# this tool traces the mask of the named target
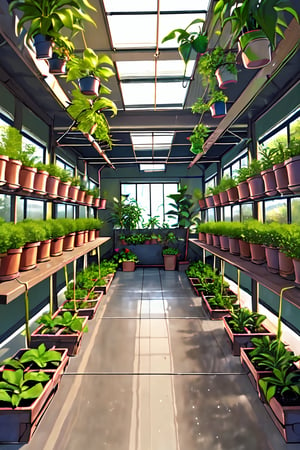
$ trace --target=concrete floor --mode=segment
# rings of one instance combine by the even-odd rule
[[[94,320],[89,322],[89,333],[85,335],[79,355],[72,358],[58,390],[49,406],[29,444],[23,446],[15,445],[0,445],[0,449],[49,450],[226,450],[264,450],[299,449],[298,444],[286,444],[269,417],[240,365],[239,358],[231,355],[230,348],[224,334],[222,322],[210,321],[202,310],[200,298],[194,295],[184,273],[170,272],[153,268],[129,273],[118,272]]]

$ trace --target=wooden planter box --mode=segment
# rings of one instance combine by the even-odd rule
[[[63,348],[67,348],[69,356],[73,356],[77,354],[79,350],[81,343],[83,332],[79,332],[71,334],[63,334],[64,328],[62,328],[55,334],[40,334],[41,330],[45,327],[42,323],[36,330],[34,330],[31,336],[31,347],[36,348],[43,342],[48,350],[52,347]],[[83,316],[84,320],[82,326],[82,330],[86,325],[89,317]],[[56,314],[60,313],[57,310]]]
[[[228,309],[221,308],[217,309],[211,307],[207,298],[208,297],[214,297],[212,296],[208,296],[206,297],[201,291],[202,303],[203,308],[208,315],[211,320],[222,320],[223,316],[227,316],[230,314],[230,310]],[[230,296],[232,295],[227,295]]]
[[[108,281],[107,282],[105,285],[97,286],[94,287],[94,292],[97,293],[103,293],[103,295],[106,295],[110,287],[114,277],[114,274],[110,274],[104,278]]]
[[[256,333],[252,333],[246,329],[244,333],[234,333],[231,329],[228,323],[228,319],[230,319],[230,316],[224,316],[223,320],[225,332],[231,344],[232,352],[233,356],[240,356],[240,350],[242,346],[248,348],[252,346],[251,339],[254,337],[261,337],[265,335],[269,335],[271,339],[276,337],[274,333],[272,333],[263,326],[261,327],[266,331]]]
[[[45,384],[44,389],[40,396],[36,399],[33,399],[31,404],[27,406],[20,406],[15,408],[7,407],[0,407],[0,444],[10,443],[23,444],[29,442],[41,418],[53,397],[61,380],[62,375],[68,363],[67,349],[58,349],[57,351],[61,352],[62,356],[61,362],[57,368],[44,370],[44,372],[50,375],[50,380]],[[13,356],[15,358],[20,358],[21,356],[27,349],[22,349]]]
[[[283,437],[287,443],[300,443],[300,405],[290,406],[282,406],[274,396],[269,403],[264,404],[265,408]]]
[[[76,303],[78,306],[81,302],[86,301],[87,303],[87,307],[85,308],[77,308],[77,313],[80,317],[84,316],[88,317],[89,320],[93,319],[96,313],[103,295],[103,292],[99,292],[97,298],[93,299],[89,299],[75,300]],[[64,308],[64,305],[70,301],[74,301],[74,300],[66,300],[61,306],[59,309],[63,312],[69,311],[71,312],[75,312],[75,309],[72,309]]]
[[[261,392],[259,385],[259,380],[264,377],[273,375],[272,374],[272,370],[261,370],[256,369],[254,365],[251,361],[249,357],[249,352],[253,350],[255,348],[241,348],[240,353],[240,355],[241,363],[247,374],[250,381],[254,388],[257,392],[259,397],[262,399]]]

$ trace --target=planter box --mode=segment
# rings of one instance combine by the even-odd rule
[[[224,316],[223,320],[225,332],[230,342],[232,350],[232,354],[235,356],[239,356],[241,347],[245,347],[248,348],[252,346],[251,339],[254,337],[261,337],[268,334],[271,338],[276,337],[274,333],[272,333],[263,326],[261,327],[266,331],[256,333],[252,333],[246,329],[244,333],[234,333],[230,327],[228,323],[228,319],[230,319],[230,316]]]
[[[270,400],[269,404],[265,403],[264,405],[271,418],[283,437],[287,443],[300,443],[300,405],[290,406],[285,406],[281,405],[277,399],[274,397]]]
[[[103,294],[103,292],[98,292],[98,294],[97,298],[93,299],[89,299],[75,300],[76,304],[79,305],[81,302],[86,301],[87,303],[87,307],[83,308],[78,307],[77,309],[77,313],[80,317],[84,316],[88,317],[89,320],[93,319],[100,304]],[[61,306],[59,309],[63,312],[69,311],[71,312],[75,312],[75,310],[73,309],[64,308],[64,305],[70,301],[74,301],[74,300],[66,300]]]
[[[264,377],[273,375],[272,374],[272,370],[261,370],[256,369],[254,365],[251,361],[249,357],[249,352],[253,350],[255,348],[241,348],[240,353],[240,355],[241,363],[246,372],[251,383],[257,392],[259,397],[261,398],[261,391],[259,385],[259,380]]]
[[[114,274],[110,274],[105,278],[107,281],[108,282],[104,285],[95,286],[94,288],[94,292],[97,293],[103,293],[103,295],[106,295],[110,287],[114,277]]]
[[[201,292],[202,302],[203,309],[205,310],[211,320],[222,320],[223,317],[228,315],[231,312],[227,309],[223,309],[219,308],[220,309],[215,309],[210,306],[209,302],[203,292]]]
[[[46,370],[43,371],[51,376],[50,380],[45,384],[44,389],[41,394],[37,399],[33,399],[31,404],[27,406],[20,406],[16,408],[4,407],[0,407],[0,444],[10,443],[23,444],[29,442],[41,418],[53,397],[61,380],[62,375],[67,365],[69,360],[66,349],[58,349],[57,351],[61,352],[62,358],[58,368]],[[18,358],[28,349],[21,349],[14,357]]]
[[[83,332],[79,332],[71,334],[63,334],[63,328],[58,331],[57,334],[41,334],[41,330],[46,326],[41,325],[35,330],[34,330],[31,336],[31,347],[36,348],[43,342],[48,350],[49,349],[54,346],[58,348],[67,348],[69,356],[73,356],[77,354],[79,350],[81,343]],[[82,326],[83,329],[86,325],[89,317],[83,316],[84,320]],[[55,315],[56,315],[60,312],[58,311]]]

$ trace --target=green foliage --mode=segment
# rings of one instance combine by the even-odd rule
[[[250,359],[256,366],[263,370],[272,370],[276,368],[291,368],[292,364],[300,360],[300,356],[296,356],[292,351],[287,350],[283,342],[279,339],[275,339],[271,340],[269,336],[263,336],[259,338],[253,338],[251,341],[255,348],[249,352]]]
[[[93,76],[102,80],[107,81],[114,73],[111,67],[113,67],[113,63],[111,59],[108,55],[103,54],[97,55],[92,48],[86,48],[83,53],[82,58],[72,55],[70,59],[67,64],[68,73],[67,76],[67,81],[71,81],[79,79],[85,77],[89,76]],[[105,92],[109,94],[109,91]]]
[[[83,327],[84,318],[77,317],[77,314],[72,314],[68,311],[60,315],[53,317],[48,313],[43,314],[42,316],[37,319],[37,323],[44,325],[41,331],[41,334],[53,333],[57,328],[59,329],[64,328],[64,334],[70,334],[83,332],[87,332],[87,326]]]
[[[263,391],[266,398],[268,402],[277,394],[284,398],[293,396],[294,398],[298,399],[298,404],[300,399],[300,371],[289,372],[288,368],[274,368],[272,376],[264,377],[259,380],[259,384]]]
[[[7,403],[14,408],[18,407],[22,400],[29,400],[37,398],[40,396],[43,390],[43,384],[49,380],[49,375],[43,372],[24,372],[21,368],[16,370],[5,370],[1,373],[0,384],[0,401]]]
[[[206,103],[202,97],[199,97],[193,104],[191,108],[193,114],[194,113],[202,114],[209,110],[209,106],[208,103]]]
[[[232,296],[222,295],[222,292],[218,292],[212,297],[207,296],[207,300],[209,304],[212,309],[226,309],[231,310],[233,305],[237,300],[236,296]]]
[[[23,247],[26,242],[26,238],[25,233],[22,227],[16,225],[16,224],[9,222],[0,223],[0,253],[5,253],[11,249],[17,249]]]
[[[130,249],[126,248],[120,250],[119,249],[115,249],[115,252],[113,256],[113,260],[120,264],[121,263],[124,261],[132,261],[137,262],[139,261],[137,255],[133,253]]]
[[[203,123],[199,123],[194,127],[192,135],[188,138],[190,142],[192,145],[190,149],[192,153],[198,154],[203,152],[203,146],[207,137],[209,136],[210,131],[208,127],[204,124]]]
[[[20,132],[15,128],[11,126],[0,126],[0,154],[8,156],[11,159],[18,160],[22,151],[22,136]]]
[[[228,323],[230,327],[234,333],[246,333],[245,328],[249,328],[250,332],[255,332],[259,331],[262,323],[266,318],[266,316],[260,314],[255,312],[250,311],[249,309],[244,307],[245,308],[237,308],[232,311],[229,320],[228,318]]]
[[[228,101],[228,97],[225,95],[223,91],[219,90],[212,90],[212,91],[209,95],[209,100],[208,105],[210,106],[215,103],[218,102],[222,102],[226,103]]]
[[[25,235],[25,239],[26,243],[30,243],[43,241],[47,239],[47,236],[46,231],[43,225],[42,221],[36,220],[27,219],[23,221],[16,224],[16,227],[22,229]]]
[[[20,369],[24,370],[25,367],[29,367],[34,364],[43,369],[51,368],[53,366],[58,366],[61,359],[61,353],[55,350],[47,350],[44,343],[41,343],[37,349],[31,349],[27,350],[23,353],[19,359],[11,358],[6,359],[0,362],[0,366],[11,367],[16,369]]]
[[[167,197],[174,201],[170,205],[172,209],[167,212],[167,215],[178,220],[174,227],[189,228],[194,222],[194,218],[199,212],[199,207],[194,205],[194,201],[192,199],[192,195],[186,193],[188,189],[187,185],[179,185],[177,194],[169,194]]]
[[[113,203],[113,211],[111,217],[112,222],[116,228],[119,228],[129,230],[136,228],[138,224],[142,217],[142,208],[140,208],[135,200],[131,200],[129,201],[124,198],[118,199],[114,196]]]
[[[159,216],[150,216],[148,220],[144,224],[143,222],[143,227],[149,229],[159,228],[160,227],[160,223]]]
[[[177,255],[179,252],[180,251],[176,248],[170,247],[163,249],[163,255]]]

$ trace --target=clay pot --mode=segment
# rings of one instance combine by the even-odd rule
[[[100,205],[100,198],[97,197],[96,199],[94,196],[92,204],[94,208],[95,206],[97,209]]]
[[[6,168],[7,163],[9,159],[8,156],[4,155],[0,155],[0,186],[5,184],[6,182],[5,174]]]
[[[295,276],[295,283],[296,287],[300,288],[300,259],[294,258],[291,260],[293,261]]]
[[[261,172],[265,188],[265,194],[268,196],[273,196],[277,195],[276,181],[275,174],[273,170],[273,168],[271,168]]]
[[[260,244],[256,244],[250,243],[251,261],[252,262],[256,264],[263,264],[265,261],[265,247]]]
[[[49,260],[50,260],[50,253],[51,243],[51,239],[49,239],[41,242],[39,247],[38,248],[37,257],[37,261],[38,263],[45,262]]]
[[[103,198],[100,198],[99,210],[100,209],[104,209],[106,208],[106,204],[107,200]]]
[[[75,237],[75,232],[72,232],[65,236],[63,243],[63,251],[72,251],[74,249]]]
[[[33,243],[28,243],[23,247],[23,251],[21,255],[20,266],[19,270],[21,271],[25,271],[33,269],[37,266],[37,259],[38,247],[40,246],[40,242],[35,242]]]
[[[267,264],[267,269],[272,273],[278,273],[279,271],[279,250],[278,248],[270,247],[265,247],[265,252]]]
[[[5,256],[1,258],[0,271],[0,281],[5,281],[12,280],[18,277],[19,275],[19,271],[21,256],[24,247],[20,247],[22,248],[8,250],[6,256]]]
[[[64,236],[63,236],[51,240],[50,256],[52,257],[59,256],[63,253],[63,248]]]
[[[278,256],[279,264],[279,275],[284,278],[290,280],[294,280],[295,276],[294,275],[294,267],[293,263],[292,258],[288,256],[284,253],[280,251],[279,252]]]
[[[220,235],[219,237],[221,250],[226,251],[230,250],[229,249],[229,238],[226,236],[224,236]]]
[[[76,232],[75,241],[75,247],[78,247],[83,245],[84,243],[84,238],[85,234],[84,233],[86,232],[82,231],[78,231]]]
[[[85,191],[81,190],[79,190],[77,200],[78,203],[84,203],[85,195]]]
[[[69,199],[74,202],[76,202],[78,198],[79,188],[80,190],[79,186],[72,186],[72,184],[69,188]]]
[[[95,240],[96,236],[95,235],[95,231],[97,230],[89,230],[88,233],[88,242],[91,242]]]
[[[264,196],[264,183],[261,175],[256,175],[248,179],[248,183],[250,195],[251,200],[252,199],[256,199]]]
[[[220,205],[220,199],[219,194],[214,194],[213,197],[213,202],[215,207],[221,206]]]
[[[241,201],[249,199],[250,195],[249,186],[248,187],[248,182],[246,179],[246,181],[239,183],[237,186],[239,198],[240,202]]]
[[[291,193],[291,192],[288,187],[289,182],[288,179],[287,169],[284,163],[279,163],[281,164],[275,164],[273,167],[276,183],[276,187],[277,191],[281,194],[287,194]]]
[[[250,247],[249,243],[246,242],[240,239],[239,238],[239,242],[240,256],[242,259],[249,260],[251,259]]]
[[[198,200],[199,206],[201,209],[207,208],[206,207],[205,199],[200,199]]]
[[[49,176],[47,180],[46,186],[46,190],[49,197],[52,198],[57,198],[58,194],[58,187],[60,180],[58,177],[50,176]]]
[[[6,182],[9,189],[17,189],[20,187],[19,182],[19,176],[22,164],[21,161],[17,160],[9,159],[7,162],[6,166],[5,175]]]
[[[22,190],[28,192],[33,192],[34,188],[34,184],[35,176],[37,172],[37,168],[31,167],[22,166],[20,171],[19,180]]]
[[[89,206],[91,206],[93,201],[93,195],[85,193],[87,194],[85,194],[84,203],[87,204]]]
[[[235,238],[229,238],[229,252],[234,255],[240,255],[240,251],[239,240]]]
[[[177,259],[177,255],[163,255],[164,263],[164,269],[167,271],[174,271],[176,268]]]
[[[224,191],[219,193],[220,203],[222,205],[227,205],[229,203],[228,192],[226,191]]]
[[[289,158],[287,161],[284,162],[287,170],[288,180],[288,188],[295,194],[299,194],[300,192],[300,155]]]
[[[40,170],[36,172],[34,182],[34,189],[35,193],[41,195],[45,195],[46,193],[46,188],[47,180],[49,176],[49,172]]]
[[[69,195],[69,191],[71,183],[70,181],[66,182],[59,181],[57,193],[59,195],[57,196],[63,199],[67,199]]]
[[[234,203],[238,201],[239,199],[239,195],[237,187],[236,186],[231,188],[227,189],[228,199],[230,203]]]
[[[199,241],[205,243],[206,243],[206,233],[200,232],[198,236]]]
[[[206,205],[208,208],[213,207],[214,207],[214,202],[213,197],[211,194],[209,197],[208,195],[205,199]]]
[[[219,249],[220,245],[220,240],[218,235],[213,234],[212,236],[213,244],[214,247],[218,247]]]
[[[209,245],[213,245],[213,237],[211,233],[206,233],[206,244]]]

